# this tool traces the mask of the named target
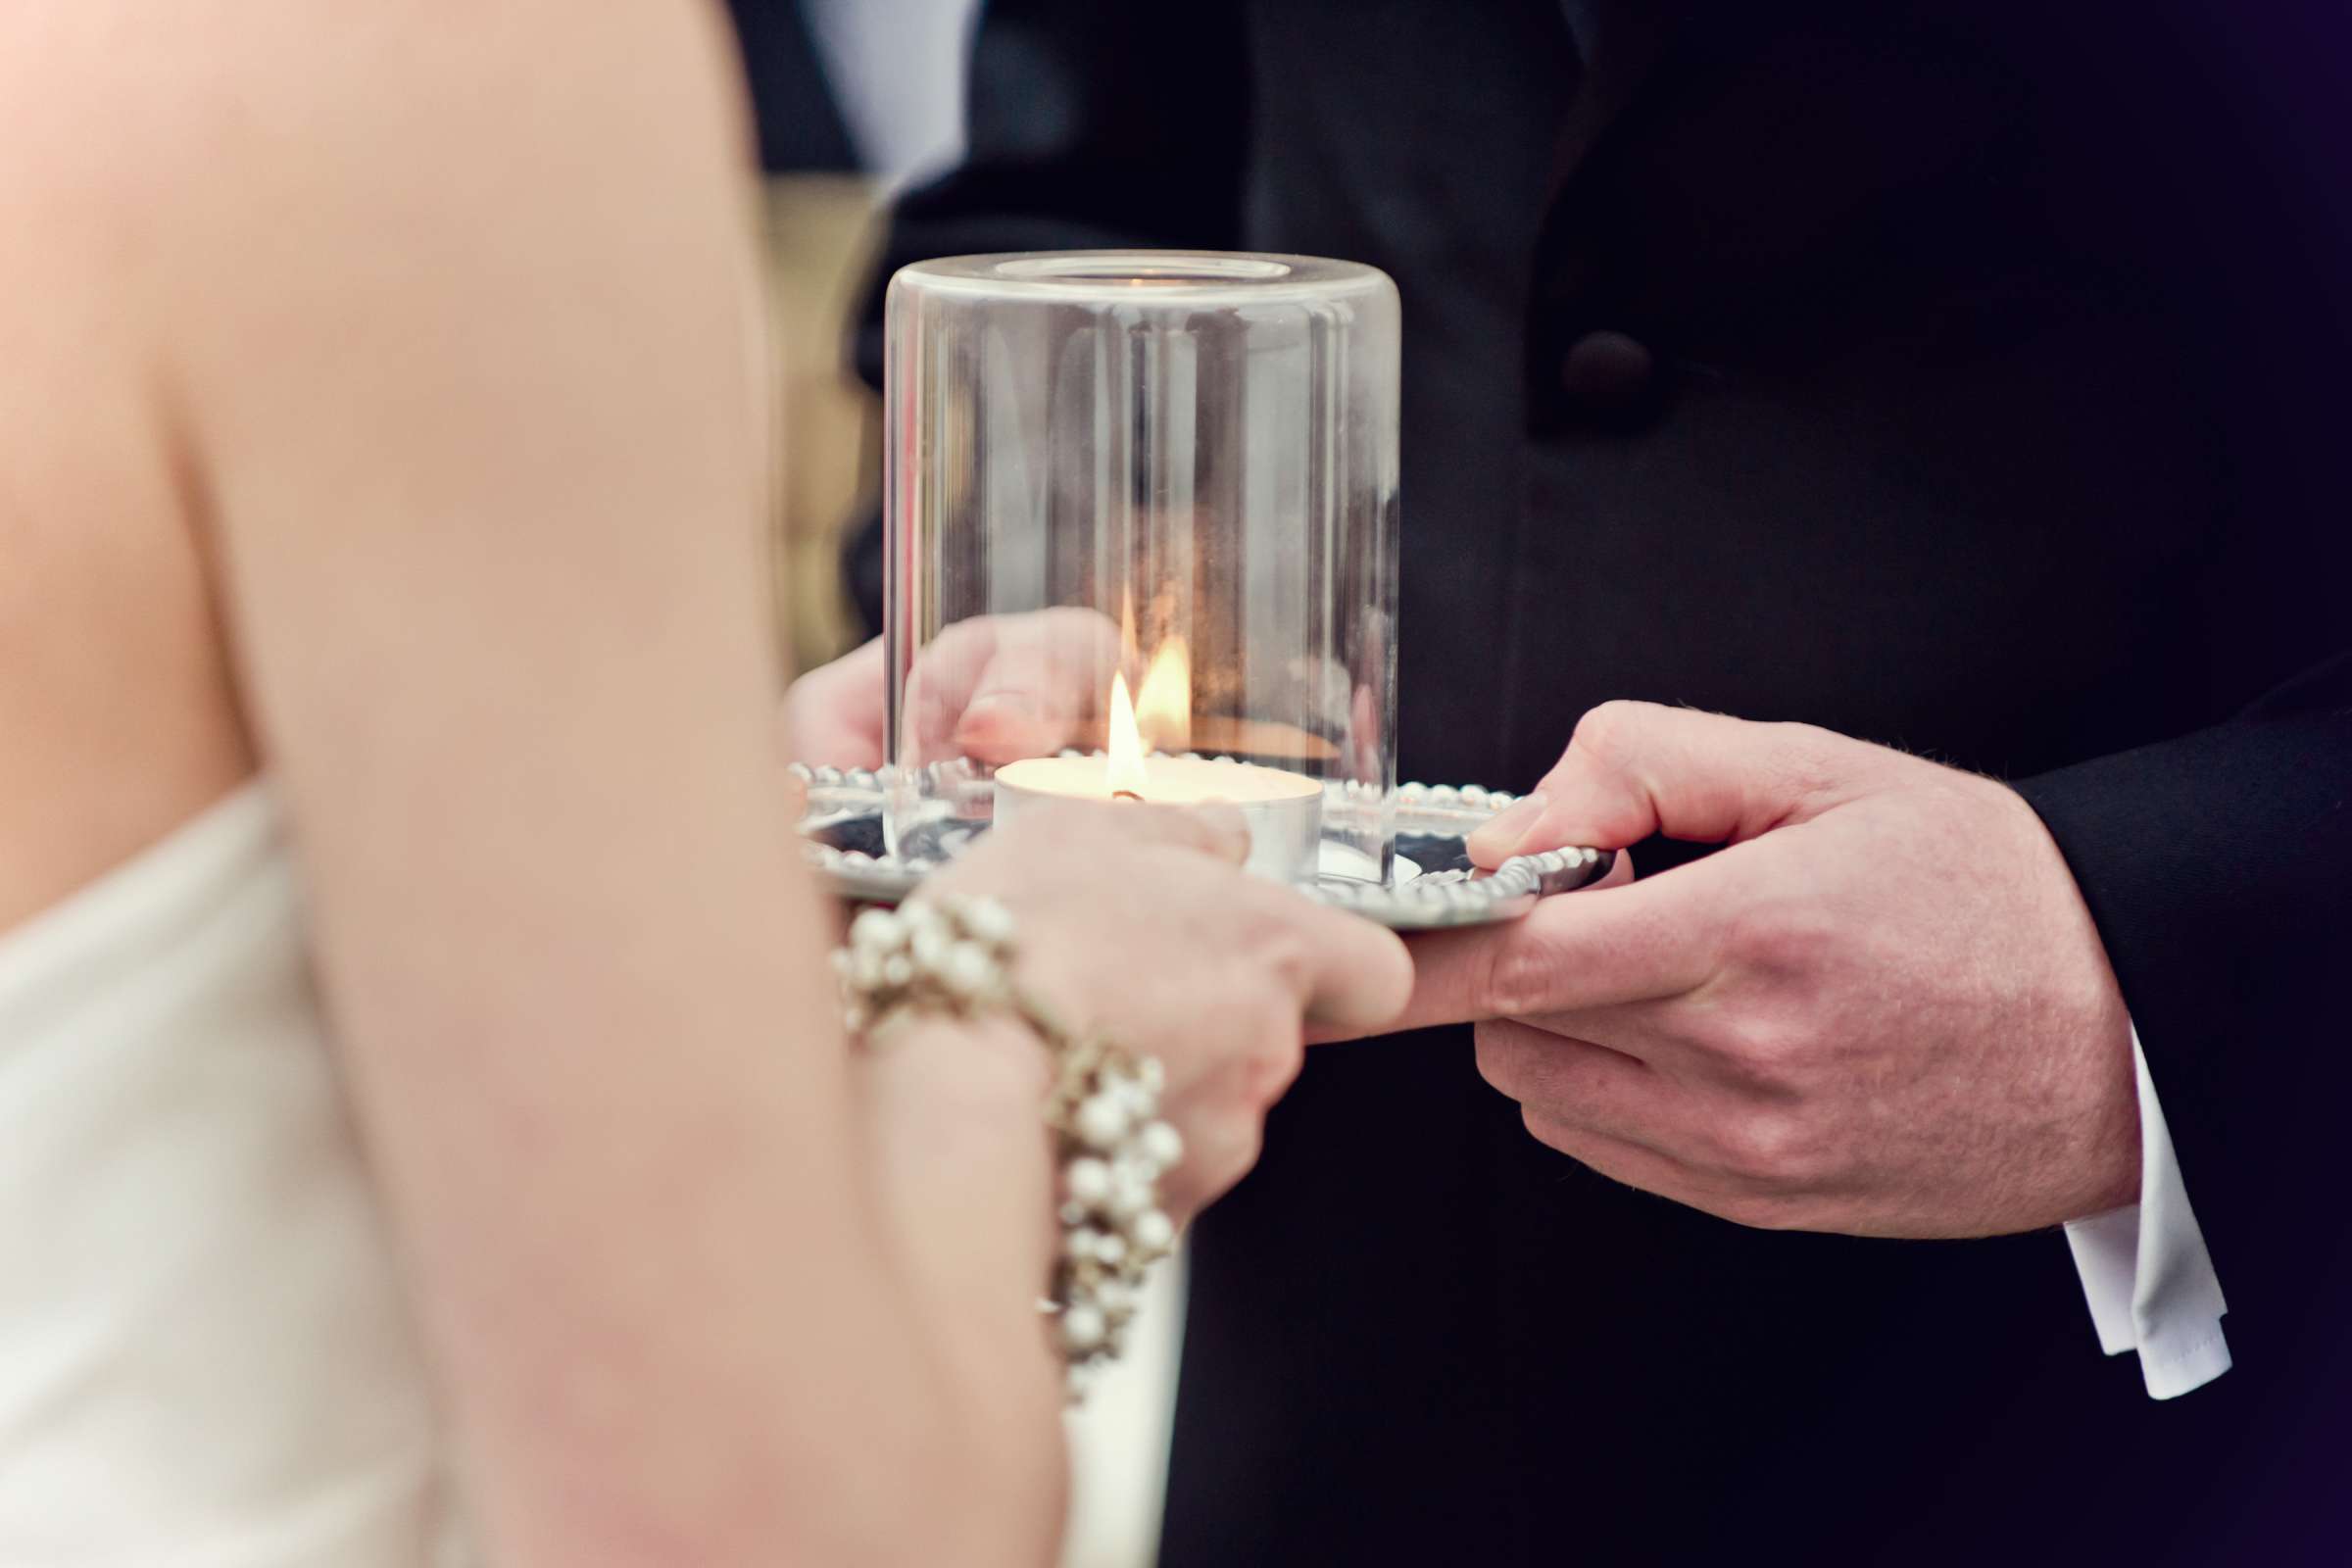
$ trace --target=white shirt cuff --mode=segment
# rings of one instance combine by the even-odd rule
[[[2228,1308],[2191,1204],[2135,1028],[2132,1037],[2142,1146],[2141,1197],[2139,1203],[2067,1224],[2065,1229],[2103,1352],[2111,1355],[2137,1350],[2148,1395],[2160,1400],[2199,1388],[2228,1371],[2232,1362],[2220,1320]]]

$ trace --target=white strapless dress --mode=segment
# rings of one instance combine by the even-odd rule
[[[435,1568],[464,1561],[462,1523],[422,1363],[311,985],[297,886],[272,794],[257,781],[163,841],[0,939],[0,1563],[8,1567]]]

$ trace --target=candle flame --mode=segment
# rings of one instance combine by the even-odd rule
[[[1122,672],[1115,674],[1110,696],[1106,745],[1106,781],[1109,792],[1114,796],[1124,793],[1142,797],[1149,779],[1144,760],[1146,753],[1137,722],[1136,710]]]
[[[1154,750],[1181,753],[1191,749],[1192,695],[1188,645],[1182,636],[1172,634],[1162,643],[1147,670],[1134,702],[1141,737]]]

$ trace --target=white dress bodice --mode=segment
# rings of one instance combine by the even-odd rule
[[[0,1561],[13,1567],[163,1564],[177,1568],[434,1568],[463,1560],[462,1528],[421,1359],[311,983],[298,887],[272,792],[257,780],[151,848],[0,938]]]

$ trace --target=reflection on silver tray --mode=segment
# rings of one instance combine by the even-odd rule
[[[1492,874],[1475,873],[1463,849],[1463,839],[1486,819],[1513,803],[1513,795],[1473,786],[1430,786],[1408,783],[1396,789],[1396,866],[1394,886],[1329,875],[1303,887],[1310,895],[1397,930],[1424,930],[1490,923],[1523,915],[1539,898],[1587,886],[1608,874],[1615,852],[1571,848],[1511,859]],[[794,771],[808,784],[808,802],[801,824],[810,861],[838,897],[857,902],[896,904],[987,825],[983,823],[947,825],[905,855],[887,853],[881,825],[889,771],[795,766]]]

